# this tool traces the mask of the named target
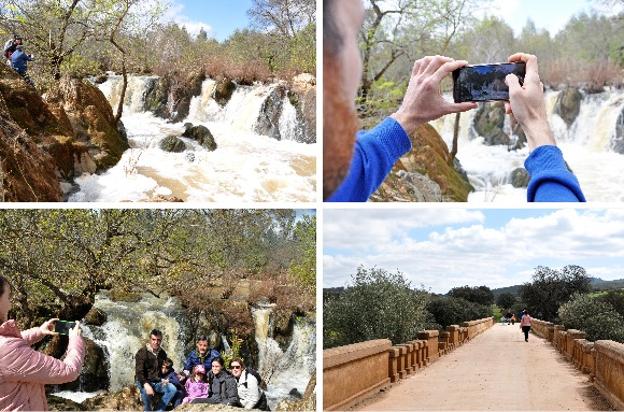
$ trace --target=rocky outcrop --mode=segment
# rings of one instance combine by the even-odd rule
[[[182,83],[172,83],[167,101],[169,112],[167,117],[174,123],[183,121],[188,116],[190,109],[190,103],[192,98],[201,94],[202,84],[206,78],[203,73],[192,73],[186,77]]]
[[[187,148],[184,142],[175,136],[169,136],[161,140],[159,144],[160,149],[167,152],[179,153],[184,151]]]
[[[570,127],[577,117],[580,111],[580,107],[582,99],[582,95],[578,88],[572,87],[567,87],[558,94],[555,105],[554,112],[560,116],[565,122],[568,127]]]
[[[610,143],[611,149],[617,153],[624,154],[624,109],[619,115],[616,122],[616,128],[615,133]]]
[[[516,168],[511,174],[510,178],[512,186],[516,188],[524,188],[528,187],[528,182],[529,184],[530,177],[527,170],[523,168]]]
[[[499,101],[500,102],[488,102],[480,105],[480,106],[474,117],[474,129],[478,135],[484,137],[484,145],[510,145],[510,139],[504,130],[505,112],[504,103]]]
[[[416,202],[439,202],[443,201],[440,187],[437,183],[428,178],[428,177],[416,172],[408,172],[404,170],[399,170],[395,173],[391,173],[386,179],[375,194],[371,198],[372,201],[386,201],[391,198],[393,201]]]
[[[386,187],[386,193],[403,195],[398,199],[408,201],[418,201],[417,199],[437,197],[437,189],[430,183],[433,182],[440,188],[442,201],[467,201],[468,194],[474,190],[468,181],[466,176],[461,173],[460,168],[456,168],[451,160],[447,146],[438,133],[432,126],[425,124],[420,126],[410,138],[414,149],[401,158],[395,165],[392,171]],[[384,196],[382,191],[378,191],[375,200],[390,201],[395,199]],[[406,189],[401,186],[405,180],[419,190]],[[431,182],[415,176],[414,172],[428,178]],[[421,182],[418,186],[415,182]]]
[[[109,366],[106,355],[103,349],[90,339],[83,337],[85,348],[85,356],[80,375],[75,381],[60,385],[60,390],[70,390],[75,391],[80,390],[88,392],[94,392],[100,390],[107,390],[109,386],[110,382],[108,371]]]
[[[288,97],[291,103],[297,109],[298,120],[301,120],[303,124],[303,138],[300,142],[307,143],[316,143],[316,79],[310,74],[302,74],[293,78],[291,88],[288,93]]]
[[[86,325],[101,326],[107,321],[107,317],[106,313],[101,310],[96,308],[92,308],[86,315],[84,320]]]
[[[164,118],[169,118],[170,115],[168,107],[168,99],[171,82],[168,77],[160,77],[157,82],[152,83],[150,88],[146,91],[145,102],[144,106],[146,111],[151,111],[157,116]]]
[[[190,124],[185,124],[185,130],[182,136],[196,141],[203,147],[210,151],[213,151],[217,149],[217,145],[212,134],[208,128],[202,125],[197,126],[193,126]]]
[[[226,105],[231,98],[233,93],[236,89],[236,84],[229,79],[225,78],[218,81],[215,86],[214,93],[214,100],[222,107]]]
[[[82,403],[84,410],[107,410],[136,411],[143,410],[143,406],[140,401],[140,397],[138,390],[135,386],[126,387],[117,392],[100,395],[89,399]]]
[[[273,88],[273,89],[265,100],[261,107],[258,119],[254,128],[255,132],[261,135],[268,136],[281,141],[281,136],[279,126],[279,120],[281,116],[283,108],[283,101],[286,95],[286,89],[284,85],[281,84]]]
[[[120,159],[124,151],[129,147],[123,133],[117,125],[114,118],[112,108],[101,91],[91,83],[78,79],[64,78],[60,85],[60,92],[64,102],[63,107],[75,132],[75,140],[86,145],[99,171],[104,170],[115,165]]]

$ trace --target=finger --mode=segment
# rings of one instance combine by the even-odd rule
[[[529,81],[528,82],[536,84],[540,84],[538,61],[536,56],[531,54],[521,53],[517,53],[509,56],[509,62],[525,62],[526,66],[525,82]]]
[[[48,321],[51,322],[56,322],[60,320],[59,318],[52,318]]]
[[[464,67],[469,63],[464,60],[453,60],[443,64],[442,66],[438,68],[434,75],[436,83],[439,83],[447,76],[454,71],[462,67]]]
[[[512,111],[511,106],[509,102],[506,102],[504,103],[505,109],[506,114],[512,114]]]
[[[429,64],[432,58],[431,56],[427,56],[421,59],[420,58],[420,63],[418,72],[415,74],[422,74]]]
[[[424,71],[424,74],[426,74],[430,75],[435,73],[440,67],[448,62],[454,61],[453,60],[453,59],[448,57],[442,56],[434,56],[431,60],[428,65]]]
[[[464,112],[475,109],[479,106],[476,102],[453,103],[448,102],[447,113],[447,114]]]
[[[522,88],[519,83],[519,80],[517,76],[513,74],[510,74],[505,77],[505,82],[509,88],[509,92],[510,98],[515,95],[522,90]]]
[[[422,60],[416,60],[414,63],[412,71],[412,76],[416,75],[419,72],[421,64],[422,64]]]

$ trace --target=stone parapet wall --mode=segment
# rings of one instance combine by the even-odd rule
[[[417,339],[392,346],[391,342],[386,339],[368,341],[324,350],[323,355],[323,410],[347,409],[387,385],[405,378],[475,337],[494,325],[494,319],[491,317],[447,327],[444,331],[426,330],[418,333]]]

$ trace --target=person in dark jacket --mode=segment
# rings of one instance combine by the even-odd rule
[[[136,384],[141,393],[141,397],[144,407],[144,411],[152,411],[152,399],[156,393],[163,394],[157,408],[160,411],[165,410],[166,407],[176,394],[177,390],[173,383],[161,380],[161,371],[163,362],[167,359],[167,354],[161,347],[163,333],[157,329],[153,329],[150,334],[150,339],[149,343],[138,351],[135,357],[136,364],[135,373]]]
[[[192,404],[203,403],[222,404],[236,406],[240,405],[237,388],[237,380],[228,372],[224,368],[224,362],[222,358],[219,357],[213,360],[211,370],[208,375],[208,380],[210,383],[210,394],[208,398],[193,399]]]
[[[187,357],[184,364],[183,372],[186,378],[188,377],[195,366],[202,364],[206,370],[210,370],[212,366],[212,361],[220,356],[220,352],[213,348],[209,348],[208,338],[203,335],[198,338],[196,345],[196,350],[192,351]]]
[[[16,50],[11,56],[12,66],[14,70],[22,76],[26,76],[28,68],[28,62],[32,60],[32,56],[26,54],[23,50],[23,45],[17,45]]]
[[[161,383],[168,383],[173,384],[176,388],[176,392],[175,396],[170,400],[174,408],[180,405],[186,394],[184,387],[180,381],[178,373],[174,370],[173,365],[173,361],[168,358],[163,361],[161,369]]]

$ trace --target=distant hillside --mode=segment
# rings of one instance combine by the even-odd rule
[[[620,279],[616,280],[606,281],[599,278],[595,278],[591,277],[590,280],[591,285],[594,290],[624,289],[624,279]],[[510,293],[515,296],[519,296],[521,285],[515,285],[507,287],[492,289],[495,298],[504,293]]]

